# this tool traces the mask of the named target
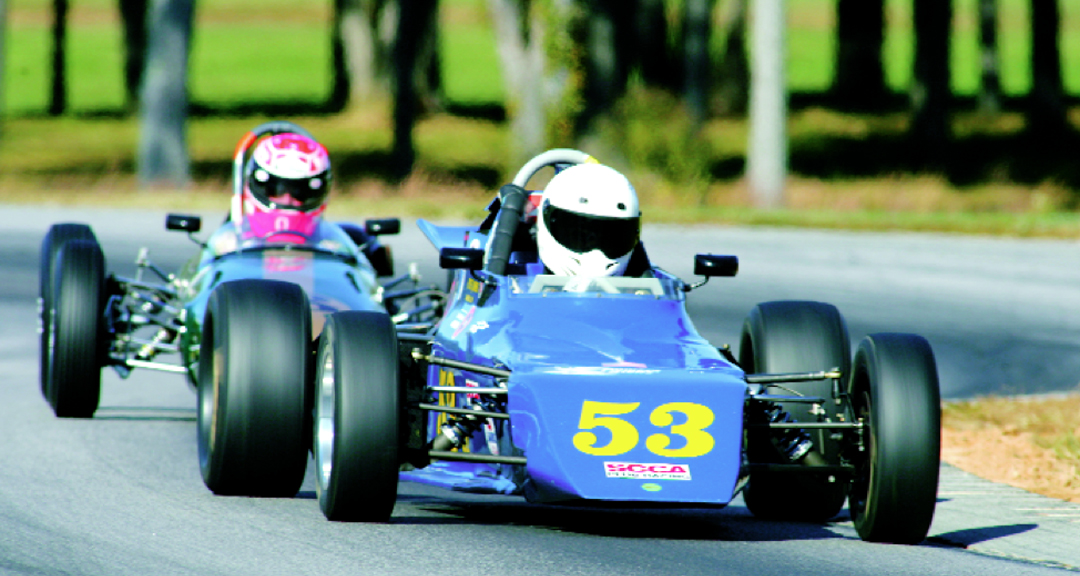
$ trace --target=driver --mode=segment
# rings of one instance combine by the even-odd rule
[[[331,178],[330,158],[325,147],[311,138],[295,133],[280,133],[265,138],[257,143],[244,169],[240,214],[241,222],[229,221],[213,234],[208,244],[216,256],[233,251],[238,247],[265,242],[298,244],[311,243],[330,249],[340,249],[335,240],[321,240],[322,214],[326,210]],[[323,242],[333,242],[334,246],[323,246]]]
[[[544,190],[538,210],[536,238],[539,258],[551,273],[563,276],[601,277],[626,275],[638,276],[650,269],[640,244],[640,211],[636,191],[625,176],[610,167],[590,162],[567,167],[553,177]]]

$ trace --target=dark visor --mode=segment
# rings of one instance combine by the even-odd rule
[[[252,193],[262,201],[276,204],[280,208],[291,208],[303,210],[311,210],[322,204],[328,192],[328,184],[325,172],[313,177],[290,179],[275,176],[259,169],[260,174],[253,174],[249,179],[248,186]],[[261,175],[264,179],[260,180]]]
[[[583,254],[599,248],[608,258],[614,259],[628,254],[638,243],[640,228],[640,217],[626,218],[604,217],[580,214],[558,208],[548,203],[543,208],[543,216],[546,227],[558,243],[576,253]]]

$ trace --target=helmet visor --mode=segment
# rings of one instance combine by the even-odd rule
[[[288,208],[307,211],[317,208],[323,204],[329,190],[326,172],[311,177],[297,178],[285,178],[276,176],[260,168],[256,168],[248,180],[248,186],[253,196],[263,203],[278,208]]]
[[[639,241],[640,217],[625,218],[605,217],[576,213],[559,208],[547,202],[543,208],[542,215],[545,225],[552,236],[559,244],[576,253],[582,254],[598,249],[608,258],[614,259],[624,256],[632,251]]]

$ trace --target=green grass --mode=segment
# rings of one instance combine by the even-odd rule
[[[1080,227],[1073,216],[1078,200],[1066,187],[1080,177],[1069,172],[1013,181],[1011,173],[1042,159],[1025,155],[1024,143],[1015,139],[1023,123],[1016,114],[989,119],[976,116],[955,118],[954,127],[966,139],[985,139],[964,147],[958,163],[983,161],[989,149],[996,163],[984,174],[923,177],[905,176],[903,162],[888,159],[905,153],[906,116],[856,116],[811,109],[794,111],[789,124],[794,168],[834,163],[823,170],[793,170],[787,211],[755,211],[738,176],[745,153],[746,123],[737,119],[715,119],[693,137],[676,99],[646,95],[639,100],[630,99],[607,132],[614,149],[596,153],[632,174],[652,219],[857,228],[889,228],[1020,235],[1079,236]],[[72,114],[55,119],[42,116],[48,101],[49,27],[51,0],[13,0],[10,14],[0,159],[0,201],[38,200],[42,189],[58,201],[77,202],[80,191],[92,201],[138,198],[133,176],[138,130],[137,119],[116,117],[122,105],[120,26],[114,0],[80,0],[71,7],[69,46],[69,99]],[[329,88],[329,2],[297,4],[294,0],[217,0],[197,6],[189,82],[193,102],[215,108],[262,102],[321,105]],[[507,125],[440,114],[425,119],[417,126],[418,175],[399,186],[385,175],[391,140],[389,110],[378,106],[337,116],[301,115],[292,118],[312,131],[331,148],[342,195],[385,206],[393,212],[450,213],[439,195],[448,194],[465,205],[481,204],[514,169],[506,165]],[[441,14],[445,92],[450,104],[501,105],[505,92],[485,0],[446,0]],[[822,91],[831,84],[835,0],[787,0],[789,87],[794,91]],[[188,136],[197,193],[228,189],[229,158],[237,139],[264,117],[192,117]],[[1002,73],[1006,94],[1027,89],[1026,0],[1002,0]],[[888,25],[884,62],[889,85],[899,92],[907,89],[912,55],[910,0],[886,0]],[[974,10],[976,0],[957,0],[954,89],[963,94],[973,93],[978,83]],[[1080,25],[1080,2],[1063,6],[1065,86],[1080,88]],[[877,171],[859,171],[869,161]]]
[[[329,90],[329,3],[306,3],[300,9],[294,0],[219,0],[197,5],[190,78],[193,99],[211,105],[274,100],[321,100]],[[73,4],[70,20],[70,100],[73,111],[116,109],[122,105],[121,47],[119,18],[113,0],[82,0]],[[451,101],[474,104],[501,102],[505,93],[485,4],[482,0],[451,0],[443,4],[443,40],[446,92]],[[41,112],[48,102],[48,81],[50,0],[15,0],[9,3],[10,15],[4,112],[10,116]],[[828,87],[833,73],[835,0],[788,0],[788,83],[792,91],[819,91]],[[1002,0],[1000,42],[1002,86],[1006,94],[1021,94],[1028,89],[1029,26],[1026,0]],[[976,93],[979,83],[976,0],[956,0],[952,57],[954,91],[964,96]],[[889,87],[905,92],[912,74],[911,0],[886,0],[887,22],[884,62]],[[1080,93],[1080,3],[1065,2],[1061,3],[1063,27],[1061,39],[1065,88]]]

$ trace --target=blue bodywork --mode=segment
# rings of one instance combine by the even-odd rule
[[[683,282],[655,268],[648,278],[575,279],[541,274],[543,267],[528,264],[534,255],[514,254],[514,274],[496,275],[457,271],[444,316],[435,329],[429,350],[432,356],[511,371],[506,379],[466,369],[432,364],[426,367],[427,385],[460,387],[463,391],[432,393],[425,401],[443,406],[508,413],[509,419],[486,418],[458,451],[482,455],[525,457],[526,464],[440,461],[401,474],[402,479],[466,491],[523,495],[532,502],[596,501],[674,505],[725,505],[734,497],[746,475],[743,435],[743,409],[748,391],[743,372],[698,334],[686,311]],[[482,247],[486,239],[474,229],[436,226],[422,220],[419,225],[436,247]],[[435,437],[450,415],[431,410],[426,423],[428,440]],[[467,392],[471,388],[506,388],[506,396],[484,396]]]

